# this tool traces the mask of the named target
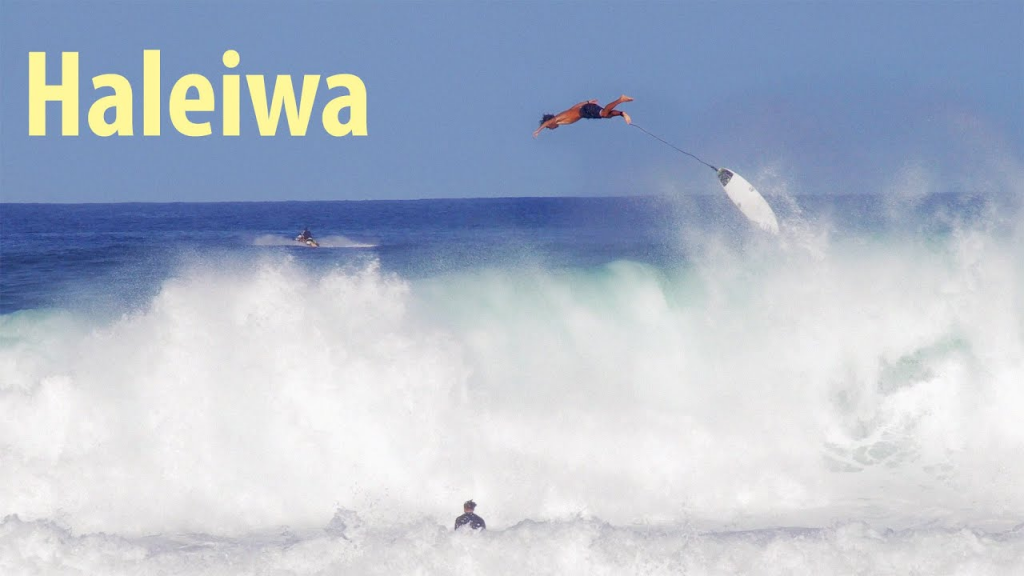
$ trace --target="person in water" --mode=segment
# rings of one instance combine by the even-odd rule
[[[567,110],[555,115],[545,114],[541,120],[539,128],[532,134],[535,139],[543,129],[547,128],[553,130],[560,126],[574,123],[581,119],[597,119],[618,117],[622,116],[627,124],[631,124],[631,120],[628,114],[615,109],[620,104],[634,100],[630,97],[623,95],[606,106],[602,107],[594,100],[579,103]]]
[[[471,529],[476,530],[486,529],[486,525],[483,518],[475,514],[476,503],[472,500],[469,500],[464,503],[464,514],[460,516],[456,519],[454,529],[457,530],[461,527],[468,524]]]

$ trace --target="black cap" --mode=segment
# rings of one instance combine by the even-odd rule
[[[475,509],[476,505],[476,504],[472,499],[467,501],[464,504],[464,508]]]

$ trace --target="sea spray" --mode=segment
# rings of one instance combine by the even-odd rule
[[[526,519],[598,518],[613,525],[698,523],[722,527],[824,526],[854,518],[881,526],[976,525],[1003,527],[1024,515],[1019,448],[1024,441],[1016,416],[1024,403],[1018,383],[1024,379],[1020,247],[996,241],[986,230],[964,230],[939,241],[834,239],[818,250],[725,243],[687,265],[660,267],[625,261],[590,269],[485,268],[412,280],[371,265],[314,269],[287,255],[266,255],[255,260],[193,262],[166,279],[149,305],[100,322],[73,312],[27,312],[4,316],[0,365],[0,429],[4,510],[27,521],[58,519],[78,532],[239,534],[286,525],[298,529],[325,525],[337,507],[353,510],[374,527],[421,517],[448,523],[453,504],[474,496],[491,526],[511,526]]]
[[[283,530],[228,538],[199,534],[165,535],[135,538],[106,534],[78,534],[47,521],[27,522],[12,516],[0,521],[0,560],[13,573],[43,573],[55,575],[99,574],[143,576],[172,573],[226,576],[242,573],[297,575],[332,573],[469,575],[572,574],[671,575],[684,573],[772,575],[832,573],[881,574],[966,574],[989,576],[1020,573],[1024,568],[1024,537],[1019,530],[991,533],[962,529],[877,530],[858,522],[817,529],[779,529],[725,532],[701,531],[688,527],[614,526],[600,521],[579,519],[547,522],[525,521],[483,534],[458,533],[428,521],[412,521],[396,527],[368,527],[350,512],[340,511],[328,525],[303,531]]]

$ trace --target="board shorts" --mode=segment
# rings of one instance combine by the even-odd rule
[[[586,103],[579,109],[580,117],[590,119],[597,119],[602,118],[601,113],[602,108],[600,105],[592,103]]]

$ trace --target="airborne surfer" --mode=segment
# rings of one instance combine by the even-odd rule
[[[631,119],[627,113],[614,109],[620,104],[634,100],[630,97],[622,94],[618,99],[603,107],[598,104],[596,100],[581,102],[569,109],[554,115],[550,114],[545,114],[542,119],[539,128],[532,133],[534,138],[538,137],[541,131],[546,128],[553,130],[560,126],[574,123],[581,119],[597,119],[610,118],[622,116],[627,124],[631,124]]]

